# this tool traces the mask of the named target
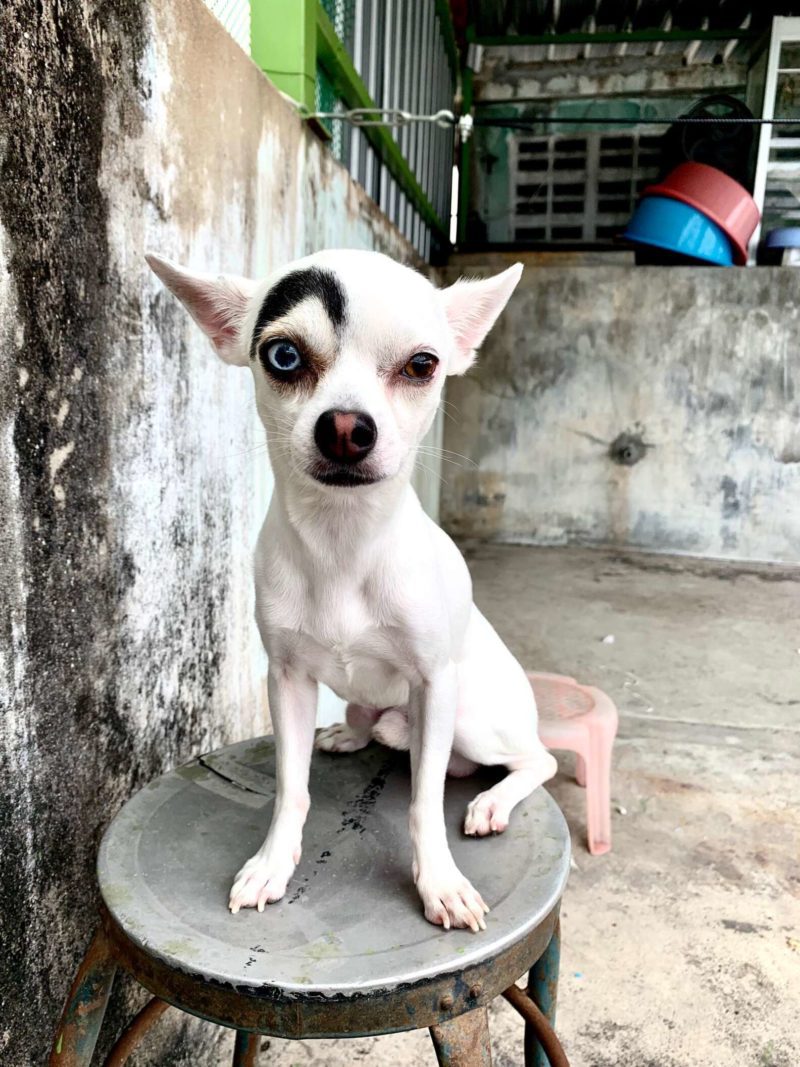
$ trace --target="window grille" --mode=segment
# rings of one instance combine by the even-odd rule
[[[250,53],[250,0],[204,0],[206,5],[245,52]]]
[[[520,135],[509,142],[513,239],[520,242],[572,243],[588,244],[607,243],[623,230],[643,189],[657,178],[661,159],[661,136],[633,131],[594,132],[536,137]]]
[[[322,5],[372,100],[380,106],[427,113],[453,107],[455,74],[447,46],[441,13],[436,0],[322,0]],[[335,138],[332,148],[339,159],[422,256],[429,260],[434,241],[442,242],[442,232],[437,237],[387,165],[383,163],[365,131],[335,121],[328,126]],[[449,217],[453,151],[453,131],[425,123],[391,130],[391,134],[445,231]],[[318,87],[324,85],[326,72],[319,68]]]

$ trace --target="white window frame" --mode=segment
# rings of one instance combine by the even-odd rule
[[[777,86],[781,48],[785,44],[800,43],[800,17],[776,17],[772,20],[765,78],[764,96],[761,115],[763,119],[774,119]],[[770,151],[773,146],[773,126],[763,124],[760,128],[754,190],[753,196],[760,213],[763,217],[770,158]],[[755,252],[760,240],[762,226],[760,221],[750,242],[750,259],[754,262]]]

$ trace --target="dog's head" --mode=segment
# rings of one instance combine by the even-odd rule
[[[181,301],[212,342],[219,356],[228,363],[251,367],[255,380],[257,409],[267,432],[273,466],[298,479],[327,486],[360,488],[410,471],[417,447],[433,421],[447,374],[463,374],[516,286],[522,270],[520,263],[491,278],[460,282],[440,291],[420,274],[380,254],[360,251],[325,251],[295,262],[262,282],[227,276],[215,277],[191,273],[153,254],[146,257],[154,272]]]

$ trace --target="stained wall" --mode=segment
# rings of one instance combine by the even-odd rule
[[[267,725],[263,661],[252,619],[251,547],[272,486],[254,409],[249,371],[223,367],[188,317],[144,266],[143,253],[149,247],[199,269],[259,275],[322,246],[377,248],[408,262],[412,251],[198,0],[92,0],[58,5],[9,0],[2,11],[0,245],[0,884],[0,1061],[13,1067],[42,1063],[69,982],[94,924],[93,862],[101,831],[130,793],[162,770],[226,741],[262,733]],[[216,1063],[230,1040],[211,1027],[165,1019],[137,1063]],[[107,1033],[143,998],[120,980],[112,1002]]]
[[[605,544],[741,560],[800,562],[800,359],[798,355],[800,271],[789,268],[716,269],[712,268],[635,267],[625,256],[529,255],[520,285],[469,374],[449,384],[445,447],[452,452],[443,483],[443,523],[457,536],[540,544]],[[451,275],[492,273],[515,257],[458,256],[448,268]]]

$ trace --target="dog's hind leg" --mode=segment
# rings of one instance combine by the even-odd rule
[[[407,706],[400,706],[387,709],[382,713],[372,728],[372,737],[380,743],[397,750],[407,751],[410,747],[410,731]],[[453,777],[465,777],[473,773],[477,768],[479,764],[452,750],[446,773]]]
[[[398,706],[388,708],[379,713],[379,717],[371,729],[371,736],[380,743],[390,748],[403,751],[408,751],[410,746],[410,731],[407,706]]]
[[[335,724],[322,730],[317,736],[315,746],[318,750],[341,753],[357,751],[367,746],[372,738],[372,730],[381,713],[379,709],[351,703],[346,708],[346,722]]]
[[[466,777],[475,772],[479,764],[461,755],[453,749],[448,765],[447,773],[450,777],[457,778]]]
[[[556,772],[557,766],[554,758],[543,749],[537,755],[516,762],[506,777],[489,789],[477,795],[467,808],[464,824],[464,833],[473,836],[483,836],[504,831],[507,827],[513,808]]]

